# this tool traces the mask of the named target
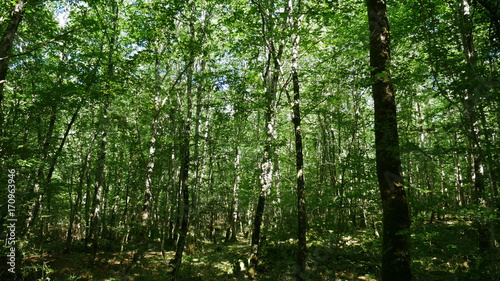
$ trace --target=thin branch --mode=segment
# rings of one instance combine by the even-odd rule
[[[2,58],[0,58],[0,61],[11,58],[16,57],[27,55],[51,43],[53,43],[58,40],[68,35],[73,32],[80,30],[83,27],[78,27],[76,28],[59,35],[54,38],[50,40],[40,44],[32,49],[28,50],[28,51],[17,54],[12,55]]]

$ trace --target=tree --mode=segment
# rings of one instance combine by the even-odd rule
[[[15,168],[18,210],[20,279],[63,279],[84,277],[80,269],[60,260],[76,257],[100,265],[84,269],[87,276],[110,272],[109,278],[162,279],[207,279],[241,279],[248,266],[244,261],[251,255],[249,273],[258,273],[258,279],[330,280],[380,278],[380,253],[383,249],[383,279],[403,279],[409,264],[407,237],[411,234],[413,279],[498,279],[498,200],[500,113],[498,48],[495,33],[497,0],[459,1],[402,0],[381,9],[381,1],[370,1],[370,34],[366,25],[367,7],[363,1],[254,0],[66,1],[28,1],[27,9],[14,37],[3,94],[0,165],[3,171]],[[0,1],[0,37],[8,28],[16,1]],[[0,188],[0,224],[5,226],[11,213],[5,202],[10,190]],[[369,38],[372,34],[372,72],[366,70],[370,64]],[[390,34],[384,9],[388,9],[392,22]],[[0,173],[1,184],[10,180],[7,173]],[[372,187],[378,176],[380,190]],[[393,88],[397,89],[397,115]],[[411,230],[407,218],[411,205]]]
[[[261,17],[262,31],[261,35],[266,45],[267,60],[265,68],[262,75],[263,82],[265,106],[265,124],[266,140],[264,145],[263,154],[261,165],[260,186],[260,190],[253,223],[253,227],[251,243],[250,270],[250,274],[253,278],[257,272],[257,266],[259,262],[259,247],[261,236],[261,227],[266,199],[272,187],[275,170],[274,163],[275,159],[274,147],[274,143],[277,137],[276,124],[277,97],[279,80],[281,75],[281,57],[282,59],[284,45],[274,37],[277,26],[276,19],[272,17],[274,10],[273,3],[266,4],[259,2],[254,2]]]
[[[386,3],[382,0],[369,0],[367,4],[370,35],[370,62],[372,83],[372,90],[375,112],[375,139],[377,175],[382,202],[383,216],[382,276],[382,280],[411,280],[412,276],[410,268],[411,261],[409,249],[409,233],[410,221],[407,198],[403,184],[399,145],[395,98],[390,73],[390,35]]]
[[[477,2],[486,10],[489,15],[489,16],[491,23],[491,43],[497,45],[494,47],[498,48],[499,47],[500,35],[500,4],[498,1],[490,0],[478,0]]]
[[[20,0],[15,3],[11,13],[9,21],[0,42],[0,107],[3,100],[4,95],[3,93],[7,75],[9,62],[9,57],[11,54],[16,34],[23,17],[25,11],[24,7],[28,0]]]
[[[181,135],[182,143],[180,149],[181,161],[179,177],[180,188],[179,197],[179,204],[178,215],[180,218],[180,225],[174,260],[172,262],[174,268],[172,272],[173,280],[178,280],[180,267],[188,233],[190,211],[189,178],[189,172],[191,163],[191,154],[190,149],[192,119],[194,74],[196,58],[200,50],[199,40],[196,36],[195,17],[195,6],[194,2],[189,2],[187,6],[189,10],[188,23],[189,26],[188,31],[189,37],[187,47],[188,56],[186,62],[186,89],[185,93],[186,101],[186,116],[182,123],[182,127]]]
[[[300,85],[298,69],[299,51],[299,45],[300,35],[298,34],[300,27],[300,22],[303,16],[295,16],[301,14],[301,0],[296,2],[290,1],[288,5],[289,13],[289,23],[292,29],[291,36],[292,51],[291,66],[291,73],[293,93],[293,100],[289,95],[288,98],[292,108],[292,120],[294,127],[295,146],[296,172],[298,227],[297,231],[298,235],[298,248],[296,280],[306,280],[307,246],[307,240],[306,236],[307,230],[307,216],[306,209],[304,163],[302,131],[301,124],[300,95]]]

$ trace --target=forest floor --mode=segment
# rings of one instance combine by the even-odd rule
[[[24,271],[30,271],[36,275],[25,280],[49,280],[53,281],[70,280],[122,281],[131,280],[150,281],[167,280],[171,269],[168,263],[173,257],[173,252],[165,252],[165,256],[159,251],[148,252],[143,259],[125,275],[124,270],[130,263],[131,253],[122,254],[107,250],[99,252],[94,266],[89,265],[89,253],[83,251],[67,253],[57,249],[55,243],[53,247],[47,246],[43,255],[33,255],[24,262]],[[420,234],[412,234],[412,251],[414,280],[430,281],[435,280],[480,280],[474,262],[481,254],[477,249],[475,241],[476,235],[469,223],[462,221],[445,221],[437,223],[417,225],[413,231]],[[316,281],[359,280],[377,280],[380,270],[379,258],[381,239],[376,237],[372,231],[355,231],[347,235],[336,234],[332,231],[315,234],[319,239],[312,236],[309,240],[308,280]],[[216,244],[206,241],[199,241],[194,252],[185,255],[180,273],[181,280],[225,281],[246,279],[245,262],[248,257],[249,245],[248,241],[241,239],[234,243],[220,243]],[[261,263],[258,269],[258,280],[269,281],[294,280],[295,260],[297,249],[295,240],[275,242],[265,240],[261,248]]]
[[[165,252],[165,256],[160,252],[148,252],[138,265],[134,266],[127,274],[122,273],[130,263],[132,254],[111,253],[107,251],[102,251],[98,253],[94,267],[88,264],[90,254],[83,251],[67,253],[48,247],[43,256],[37,255],[32,256],[26,260],[24,270],[38,273],[36,279],[54,281],[69,280],[88,281],[86,280],[113,281],[137,280],[146,281],[166,280],[171,268],[167,262],[173,259],[174,251]],[[351,236],[344,236],[342,245],[309,245],[310,261],[308,265],[308,276],[310,280],[375,280],[370,272],[377,272],[379,267],[377,256],[363,250],[358,240]],[[238,242],[213,244],[207,241],[199,242],[194,253],[189,255],[185,254],[180,274],[180,280],[221,281],[235,281],[247,279],[246,271],[249,248],[249,242],[241,238]],[[261,252],[261,263],[258,269],[258,280],[269,281],[294,280],[295,260],[297,249],[295,241],[282,241],[280,242],[264,242]]]

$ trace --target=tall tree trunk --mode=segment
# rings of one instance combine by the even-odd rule
[[[161,67],[160,58],[161,53],[156,47],[154,51],[155,59],[155,64],[154,87],[156,95],[154,102],[155,104],[150,127],[151,136],[149,142],[149,149],[146,167],[142,206],[140,219],[141,223],[139,231],[136,238],[138,247],[131,262],[125,270],[126,274],[137,262],[140,262],[145,253],[148,251],[150,241],[149,240],[149,234],[151,224],[150,215],[152,209],[153,191],[152,187],[153,173],[155,165],[155,154],[157,146],[156,141],[159,136],[158,131],[160,117],[165,104],[169,97],[160,98],[162,78],[160,71]],[[177,81],[173,84],[176,85]]]
[[[238,146],[234,148],[236,154],[234,162],[234,170],[235,170],[233,187],[232,194],[231,208],[229,214],[229,218],[231,234],[229,241],[233,242],[237,242],[237,227],[239,207],[239,198],[238,200],[239,192],[239,186],[241,178],[240,177],[240,167],[241,151]],[[239,135],[239,129],[236,134]]]
[[[104,93],[103,109],[99,121],[99,131],[101,135],[96,171],[94,187],[94,194],[90,219],[90,237],[92,245],[92,253],[90,262],[91,266],[95,263],[96,256],[100,234],[101,216],[101,210],[103,203],[103,194],[106,194],[106,182],[105,172],[107,152],[108,111],[111,103],[112,81],[115,75],[115,65],[114,56],[118,34],[119,4],[113,0],[110,5],[110,11],[112,15],[111,25],[109,30],[104,30],[104,34],[107,40],[108,45],[107,60],[107,70],[106,93]]]
[[[262,36],[268,52],[268,59],[262,76],[265,93],[266,110],[265,117],[266,117],[265,124],[266,139],[261,166],[260,185],[260,191],[253,222],[253,228],[251,240],[251,251],[249,261],[249,274],[252,279],[257,275],[257,266],[259,262],[259,247],[260,243],[262,222],[266,199],[271,189],[273,183],[274,167],[274,143],[277,137],[276,124],[277,92],[281,69],[281,65],[280,61],[283,53],[283,44],[279,44],[278,48],[276,48],[275,38],[268,36],[272,35],[276,27],[272,17],[270,15],[270,11],[260,3],[256,1],[252,1],[257,7],[261,16],[262,32]]]
[[[107,97],[105,103],[103,106],[102,115],[99,123],[101,138],[99,147],[94,187],[94,191],[92,203],[92,208],[90,216],[89,234],[89,238],[92,245],[91,248],[92,256],[91,254],[90,264],[93,265],[95,261],[96,257],[100,232],[99,234],[102,200],[102,196],[105,184],[105,166],[106,160],[107,138],[107,116],[109,104]]]
[[[375,137],[377,174],[383,209],[383,237],[382,260],[382,280],[411,280],[412,276],[410,268],[411,261],[409,249],[409,234],[410,222],[407,198],[402,180],[395,98],[389,70],[390,58],[390,38],[389,25],[386,10],[386,2],[382,0],[368,0],[367,2],[370,36],[370,56],[371,76],[373,80],[372,88],[375,111]]]
[[[267,196],[270,191],[273,181],[273,163],[274,151],[273,147],[277,132],[275,128],[276,122],[276,103],[277,87],[280,74],[280,66],[279,61],[281,57],[283,49],[281,44],[277,52],[274,47],[268,47],[269,51],[268,64],[264,80],[266,91],[265,95],[266,99],[266,118],[265,122],[266,134],[266,143],[264,149],[264,153],[261,166],[262,170],[260,177],[260,191],[257,206],[255,212],[251,243],[250,268],[249,270],[252,277],[256,275],[256,270],[259,260],[259,251],[260,235],[264,209]]]
[[[81,108],[80,104],[76,109],[70,120],[70,121],[67,125],[62,139],[54,155],[51,160],[51,164],[50,164],[48,173],[45,181],[46,181],[47,186],[51,182],[53,174],[54,171],[60,156],[61,155],[70,132],[72,127],[78,116],[79,112]]]
[[[79,211],[82,204],[83,196],[83,190],[85,183],[85,178],[87,173],[88,165],[90,161],[91,148],[89,146],[87,153],[83,154],[81,160],[81,166],[79,174],[79,179],[77,193],[77,197],[74,204],[72,204],[73,208],[70,209],[70,213],[69,224],[67,233],[66,242],[65,252],[68,253],[71,251],[71,246],[73,238],[74,226],[75,221],[77,220],[77,216]]]
[[[51,160],[48,172],[46,177],[45,177],[43,186],[48,187],[52,181],[52,177],[54,172],[60,155],[61,155],[65,145],[66,141],[67,140],[72,127],[78,116],[81,106],[79,105],[73,115],[70,121],[67,125],[62,139],[56,151]],[[40,194],[39,200],[36,201],[35,209],[38,211],[42,202],[44,193],[43,190]],[[46,206],[50,207],[50,196]],[[32,218],[34,222],[36,218],[36,212]],[[43,224],[40,228],[43,229]]]
[[[40,155],[42,160],[37,172],[37,178],[32,190],[32,201],[28,207],[28,213],[26,218],[24,227],[21,233],[22,238],[31,229],[33,229],[38,217],[42,203],[43,198],[44,194],[44,190],[46,181],[45,171],[45,162],[47,162],[49,157],[49,152],[55,128],[57,118],[57,114],[58,108],[56,104],[51,107],[51,114],[48,127],[47,133],[43,136],[41,120],[38,116],[39,124],[38,133],[38,137],[41,148],[41,153]]]
[[[462,100],[465,111],[463,116],[465,132],[471,143],[472,174],[473,184],[473,199],[476,204],[480,204],[484,202],[485,196],[484,192],[485,188],[483,168],[483,153],[481,143],[479,127],[479,116],[478,107],[479,97],[476,95],[481,93],[476,90],[474,84],[480,80],[483,80],[476,71],[476,54],[474,46],[473,25],[471,17],[471,8],[468,0],[459,1],[459,6],[457,18],[457,24],[459,25],[462,41],[462,47],[467,64],[465,68],[469,86],[464,91]]]
[[[3,123],[4,119],[2,106],[4,97],[4,86],[5,84],[9,66],[9,57],[11,54],[13,47],[13,45],[18,28],[22,20],[24,12],[24,7],[28,0],[18,0],[15,5],[11,14],[10,15],[10,19],[0,42],[0,131],[0,136],[3,136]]]
[[[299,46],[300,36],[297,34],[300,27],[300,17],[295,16],[296,10],[300,13],[301,4],[300,0],[294,6],[294,0],[289,0],[288,7],[290,16],[289,18],[292,29],[291,39],[292,47],[292,52],[291,71],[293,91],[293,101],[290,97],[292,108],[292,120],[294,127],[295,144],[296,170],[297,203],[298,219],[298,250],[296,280],[299,281],[306,280],[307,244],[306,236],[307,228],[307,216],[306,209],[305,186],[304,166],[303,147],[301,128],[300,95],[300,84],[298,72]]]
[[[486,151],[484,147],[483,139],[487,139],[487,137],[482,138],[484,134],[480,129],[480,120],[484,119],[481,101],[484,92],[475,86],[482,83],[486,80],[481,75],[477,68],[477,59],[474,42],[474,32],[473,13],[470,0],[458,1],[457,20],[462,41],[462,49],[466,60],[465,71],[467,84],[460,99],[465,110],[463,115],[464,125],[464,131],[470,142],[471,172],[473,188],[473,200],[475,204],[487,207],[494,207],[493,200],[493,194],[487,197],[486,190],[486,184],[484,170],[485,167],[490,167],[487,162]],[[475,223],[478,230],[479,238],[478,245],[484,253],[479,263],[480,271],[484,274],[483,278],[488,278],[488,273],[491,280],[496,280],[499,274],[495,260],[497,255],[494,226],[494,220],[489,220],[485,223],[479,218]],[[489,186],[491,191],[494,183],[490,181]],[[481,1],[483,6],[487,1]]]
[[[150,217],[151,209],[151,203],[153,199],[152,184],[152,180],[155,163],[156,140],[158,136],[158,125],[161,109],[160,99],[157,97],[155,100],[154,114],[151,123],[151,137],[149,141],[149,149],[146,168],[141,212],[140,217],[140,224],[136,239],[138,247],[134,254],[131,262],[125,269],[126,275],[132,267],[141,260],[144,255],[148,250],[149,246]]]
[[[195,229],[199,229],[201,224],[198,206],[198,200],[201,187],[203,183],[204,161],[205,151],[204,146],[200,149],[202,141],[201,132],[202,116],[204,107],[203,99],[207,100],[211,99],[204,90],[203,83],[199,83],[195,95],[196,95],[195,118],[193,121],[194,125],[194,132],[193,137],[194,141],[193,156],[191,160],[192,164],[192,169],[195,180],[190,191],[191,199],[191,210],[190,210],[192,219],[191,224]],[[203,74],[205,72],[206,62],[206,54],[203,54],[200,64],[200,68],[199,73]]]
[[[300,271],[297,273],[296,280],[305,280],[304,276],[306,267],[307,253],[306,239],[307,223],[306,203],[305,194],[305,185],[304,168],[303,149],[301,127],[300,98],[299,83],[296,61],[292,63],[292,77],[294,93],[293,104],[293,115],[292,120],[294,125],[296,160],[296,170],[298,210],[298,258],[297,263]],[[294,48],[293,53],[294,61],[298,58],[297,50]],[[298,41],[298,37],[297,39],[293,41]]]
[[[189,182],[190,150],[191,129],[192,109],[192,90],[195,56],[195,31],[194,22],[190,21],[190,52],[187,71],[186,103],[187,111],[187,115],[184,124],[184,130],[182,133],[182,142],[180,151],[181,159],[180,180],[181,188],[180,192],[182,196],[178,200],[182,200],[180,213],[181,215],[180,230],[175,255],[173,262],[173,269],[172,273],[174,281],[178,281],[181,263],[188,233],[189,219]]]

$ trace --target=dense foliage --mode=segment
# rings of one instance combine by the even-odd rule
[[[381,206],[375,167],[374,115],[371,91],[368,18],[364,1],[166,0],[153,1],[115,0],[28,0],[0,2],[0,33],[5,39],[19,3],[23,3],[23,17],[15,33],[12,50],[4,54],[0,45],[0,66],[8,63],[5,81],[1,81],[0,150],[0,220],[7,238],[9,234],[9,179],[15,178],[16,274],[18,280],[165,280],[168,276],[182,280],[241,280],[251,264],[247,262],[258,202],[265,194],[257,278],[261,280],[291,280],[297,272],[297,176],[294,116],[294,72],[300,81],[301,124],[307,215],[308,266],[301,274],[311,280],[365,280],[380,278]],[[410,230],[413,280],[499,280],[500,142],[500,8],[493,0],[470,1],[388,1],[388,15],[391,26],[392,56],[391,72],[396,94],[402,167],[412,223]],[[184,251],[183,268],[173,262],[178,240],[185,235]],[[10,277],[6,247],[2,257],[0,279]],[[68,261],[79,261],[80,269]]]

